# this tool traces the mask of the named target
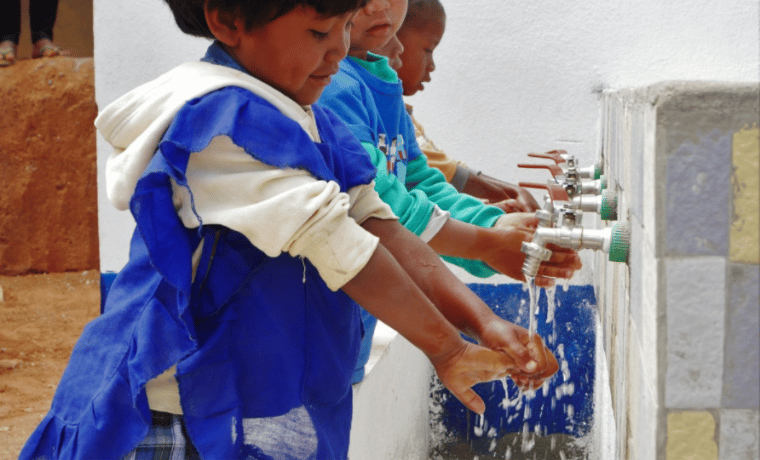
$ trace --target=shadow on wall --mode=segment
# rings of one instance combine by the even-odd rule
[[[61,47],[69,52],[72,57],[93,57],[93,0],[59,0],[58,13],[54,31],[54,41]],[[28,8],[30,0],[21,0],[21,36],[18,51],[19,58],[24,59],[31,57],[31,51]]]

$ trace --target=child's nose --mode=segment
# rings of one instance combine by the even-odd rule
[[[370,0],[365,6],[364,8],[367,15],[371,15],[372,14],[390,9],[390,0]]]
[[[326,60],[330,62],[339,61],[346,57],[349,49],[350,43],[350,33],[346,32],[336,39],[335,42],[328,52],[326,56]]]

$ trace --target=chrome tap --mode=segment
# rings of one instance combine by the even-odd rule
[[[575,167],[575,158],[566,154],[555,153],[565,151],[553,151],[545,154],[538,154],[532,153],[527,155],[532,157],[550,159],[556,164],[518,164],[518,168],[545,169],[550,171],[555,183],[564,189],[572,206],[579,210],[598,213],[603,220],[617,220],[617,196],[614,192],[607,190],[606,176],[602,175],[595,179],[581,180],[580,168]]]
[[[544,188],[548,190],[544,203],[544,208],[536,213],[539,220],[539,224],[530,242],[523,242],[521,249],[526,256],[522,269],[523,275],[535,277],[542,262],[548,260],[552,253],[546,246],[550,243],[561,247],[578,250],[583,249],[601,250],[609,255],[609,260],[615,262],[627,262],[630,248],[630,232],[626,223],[616,221],[612,226],[599,229],[586,229],[580,225],[581,209],[569,197],[565,189],[557,184],[544,185],[540,184],[520,183],[521,187]]]
[[[575,157],[564,150],[555,150],[543,153],[529,153],[528,156],[538,158],[551,159],[564,170],[576,176],[580,179],[589,179],[596,180],[600,179],[602,171],[601,164],[597,163],[584,168],[577,166]]]

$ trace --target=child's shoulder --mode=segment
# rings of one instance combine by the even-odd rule
[[[339,94],[360,94],[366,91],[366,84],[357,69],[348,58],[341,60],[339,67],[339,71],[332,77],[332,81],[325,89],[320,99],[329,98]]]
[[[359,106],[364,106],[373,103],[372,92],[360,74],[358,69],[347,59],[341,60],[339,71],[332,77],[332,81],[324,90],[318,102],[322,105],[328,107],[333,111],[340,112],[340,107],[346,105],[354,107]]]

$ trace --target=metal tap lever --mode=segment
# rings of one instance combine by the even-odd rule
[[[559,167],[555,165],[541,164],[518,164],[517,166],[520,168],[535,169],[545,169],[549,170],[553,177],[558,181],[563,181],[565,177],[564,171]]]
[[[528,153],[528,157],[547,159],[554,161],[556,165],[560,166],[566,175],[569,169],[573,169],[575,174],[580,179],[600,179],[602,171],[601,166],[599,163],[593,165],[585,168],[577,167],[575,163],[575,157],[569,154],[564,150],[554,150],[544,153]]]
[[[548,195],[552,202],[560,201],[564,201],[569,202],[570,200],[569,196],[565,188],[558,184],[544,184],[528,182],[521,182],[517,185],[524,188],[528,188],[543,189],[549,191]]]

